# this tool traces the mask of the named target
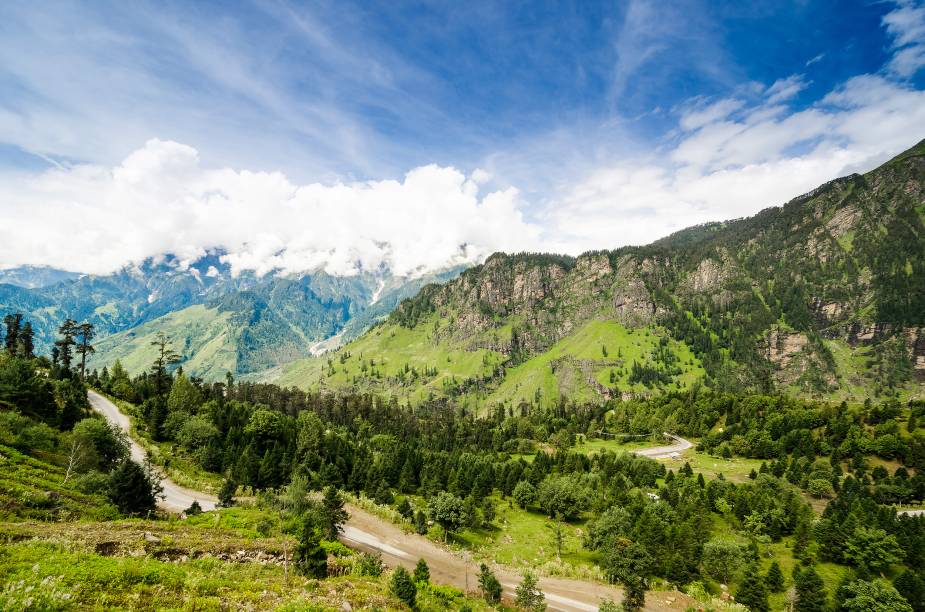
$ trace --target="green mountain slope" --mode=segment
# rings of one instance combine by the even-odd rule
[[[156,356],[156,348],[151,344],[158,333],[164,333],[173,343],[177,351],[189,356],[183,364],[184,369],[206,379],[217,379],[229,372],[237,372],[237,352],[234,347],[243,330],[234,324],[231,312],[224,312],[201,305],[195,305],[169,314],[126,331],[107,336],[97,343],[96,352],[90,362],[91,367],[101,367],[111,365],[117,358],[129,372],[140,372],[150,367]]]
[[[648,246],[589,253],[576,258],[551,255],[496,255],[445,285],[429,285],[394,311],[387,321],[335,353],[291,363],[279,374],[278,382],[308,388],[351,389],[380,392],[411,402],[433,396],[455,398],[464,405],[596,399],[687,387],[697,382],[723,389],[785,390],[806,395],[854,398],[895,395],[922,395],[925,357],[925,142],[871,172],[837,179],[778,208],[770,208],[751,218],[690,228]]]
[[[210,291],[203,302],[180,308],[101,338],[89,365],[100,368],[119,359],[129,372],[138,373],[150,366],[154,358],[154,348],[150,344],[159,333],[166,335],[182,358],[182,365],[187,372],[209,380],[222,379],[228,371],[238,375],[254,375],[308,355],[321,343],[336,346],[339,341],[355,337],[374,323],[387,315],[399,302],[431,280],[454,278],[462,267],[415,279],[363,274],[350,277],[336,277],[318,273],[297,278],[269,277],[254,284]]]
[[[354,338],[388,314],[403,299],[415,294],[426,283],[454,278],[464,267],[460,266],[414,278],[392,276],[385,270],[336,277],[319,270],[301,275],[256,275],[250,272],[234,273],[219,252],[210,253],[194,262],[182,262],[169,255],[129,266],[108,276],[80,275],[47,268],[25,266],[0,272],[0,312],[19,312],[33,325],[37,352],[48,352],[65,317],[94,324],[97,334],[97,353],[91,364],[101,367],[119,358],[133,374],[149,366],[150,340],[160,331],[168,336],[182,355],[187,372],[210,379],[223,377],[227,370],[240,376],[265,371],[312,353],[313,347],[324,340],[329,347]]]

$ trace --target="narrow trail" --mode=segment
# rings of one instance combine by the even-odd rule
[[[399,527],[360,508],[351,505],[347,508],[350,515],[340,539],[350,547],[368,552],[380,552],[385,564],[391,567],[400,565],[412,570],[420,557],[426,560],[434,583],[451,585],[471,593],[477,593],[479,564],[469,553],[452,551],[419,535],[406,533]],[[619,602],[622,598],[622,592],[619,588],[594,582],[556,577],[541,577],[539,583],[549,609],[561,612],[591,612],[597,610],[601,601],[607,599]],[[168,478],[162,478],[165,498],[159,503],[164,509],[179,512],[187,508],[195,500],[206,510],[215,510],[217,501],[213,496],[181,487]],[[143,462],[146,455],[144,450],[130,435],[130,420],[111,401],[92,391],[88,391],[88,397],[93,408],[119,427],[129,436],[132,460]],[[656,611],[685,610],[692,602],[683,594],[676,592],[649,592],[646,599],[646,610]],[[494,566],[493,570],[503,586],[505,598],[513,598],[522,576],[508,569]],[[690,442],[671,435],[677,441],[672,445],[636,452],[653,457],[667,456],[693,446]]]
[[[181,512],[188,508],[194,501],[198,501],[203,510],[210,511],[216,508],[217,499],[210,495],[182,487],[178,485],[168,478],[163,477],[160,482],[163,489],[164,498],[159,501],[159,506],[166,510],[174,512]],[[143,463],[146,457],[146,452],[130,435],[130,418],[121,412],[118,407],[102,395],[88,390],[88,398],[94,410],[102,414],[106,419],[115,424],[129,437],[131,459],[139,463]]]

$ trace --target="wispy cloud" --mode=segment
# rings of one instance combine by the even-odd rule
[[[893,44],[894,54],[888,66],[890,71],[901,77],[910,77],[917,73],[925,64],[925,4],[912,0],[900,0],[896,8],[883,17],[883,22],[887,31],[893,38]]]
[[[0,9],[0,145],[0,265],[40,263],[101,273],[168,250],[186,259],[222,247],[235,269],[301,271],[317,267],[343,274],[384,265],[401,274],[431,269],[456,261],[476,261],[492,250],[540,249],[573,252],[649,241],[693,223],[742,216],[781,202],[840,174],[869,168],[924,136],[925,100],[916,80],[923,60],[922,3],[865,6],[866,30],[882,28],[863,51],[887,52],[880,65],[852,69],[844,48],[836,59],[849,67],[837,75],[809,68],[828,56],[813,42],[792,53],[787,67],[769,71],[770,60],[752,61],[762,42],[751,40],[773,7],[744,5],[728,10],[700,0],[671,4],[630,0],[623,4],[576,5],[548,15],[502,3],[423,8],[404,5],[259,3],[232,7],[102,3],[75,5],[4,4]],[[3,166],[3,153],[13,146],[49,161],[46,172],[15,172]],[[801,20],[791,18],[763,36],[777,47],[784,33],[802,41]]]

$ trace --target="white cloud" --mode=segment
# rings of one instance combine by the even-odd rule
[[[496,250],[536,249],[538,229],[523,220],[514,188],[481,195],[477,183],[455,169],[430,165],[411,170],[403,179],[353,183],[295,185],[280,173],[202,168],[196,149],[175,142],[152,140],[114,168],[86,165],[48,171],[38,176],[1,181],[0,261],[7,264],[33,263],[102,274],[161,253],[173,253],[182,260],[196,259],[212,248],[224,248],[233,270],[300,272],[322,268],[333,274],[347,275],[384,266],[399,275],[414,274],[455,263],[474,262]]]
[[[788,100],[807,87],[808,84],[802,75],[793,75],[776,81],[766,90],[767,100],[767,104],[774,104]]]
[[[644,244],[694,224],[746,216],[772,205],[779,205],[835,177],[872,168],[925,136],[925,93],[881,76],[863,75],[844,83],[811,108],[787,114],[772,101],[741,110],[742,120],[730,119],[725,112],[707,113],[711,120],[681,123],[698,129],[686,132],[664,160],[615,163],[591,172],[548,208],[544,218],[548,234],[555,237],[558,248],[574,253],[629,244]]]
[[[693,108],[683,112],[680,121],[680,127],[687,131],[691,131],[726,118],[730,115],[744,106],[744,102],[736,99],[724,99],[705,106],[697,105]]]
[[[896,8],[883,17],[883,23],[887,31],[893,38],[893,48],[895,52],[888,66],[889,70],[900,77],[907,78],[917,73],[925,64],[925,4],[912,0],[900,0]]]

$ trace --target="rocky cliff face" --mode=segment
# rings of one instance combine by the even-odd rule
[[[925,226],[925,142],[866,175],[853,175],[832,181],[780,207],[769,209],[751,218],[686,230],[647,247],[588,253],[576,258],[545,255],[496,255],[444,286],[426,288],[417,298],[401,303],[392,320],[413,327],[422,313],[436,311],[453,319],[440,333],[458,338],[508,326],[516,329],[516,342],[499,344],[504,351],[525,350],[531,355],[544,350],[590,319],[616,320],[628,328],[662,325],[677,339],[686,341],[710,367],[710,376],[718,381],[731,368],[738,371],[736,378],[760,386],[789,383],[812,375],[824,387],[838,384],[834,359],[827,351],[825,341],[842,341],[853,349],[873,348],[891,337],[903,340],[911,369],[925,377]]]

